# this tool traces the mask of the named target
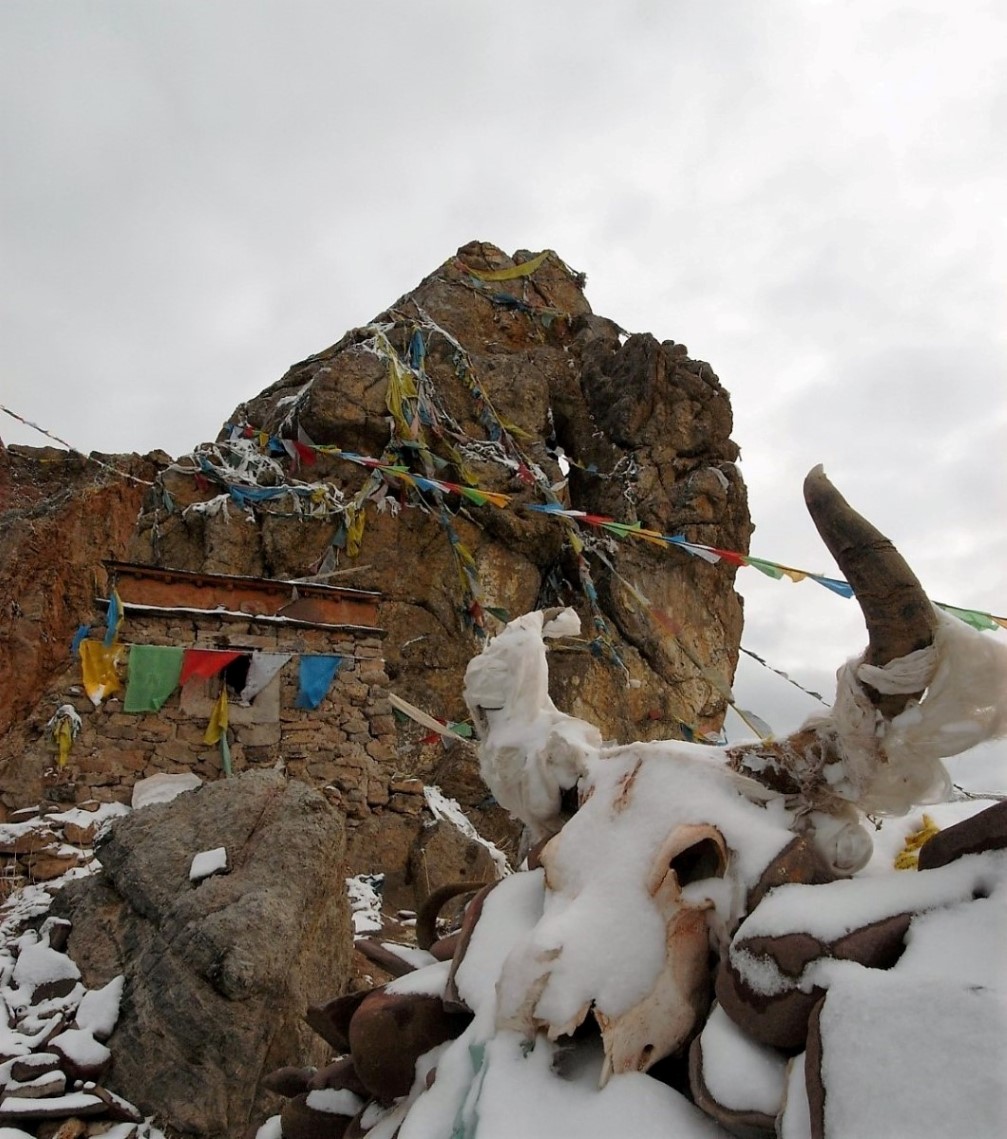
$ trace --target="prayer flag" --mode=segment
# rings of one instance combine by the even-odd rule
[[[943,604],[937,603],[939,608],[962,621],[978,631],[985,631],[996,630],[999,626],[999,622],[990,615],[977,611],[963,609]]]
[[[130,648],[128,664],[128,680],[123,709],[127,712],[143,712],[159,710],[178,686],[184,652],[182,647],[134,644]]]
[[[745,565],[745,558],[740,554],[735,552],[714,547],[709,547],[710,551],[716,554],[720,559],[726,561],[729,565],[740,566]]]
[[[179,684],[183,685],[192,678],[209,679],[216,675],[232,661],[242,654],[234,651],[195,649],[185,649],[179,679]]]
[[[798,583],[804,580],[809,576],[807,572],[791,567],[781,565],[779,568],[791,581]]]
[[[669,541],[673,544],[693,555],[699,557],[711,564],[717,564],[720,560],[720,554],[716,552],[711,548],[697,544],[691,543],[677,536],[669,536]]]
[[[103,644],[107,647],[113,646],[118,637],[119,629],[123,619],[123,611],[122,604],[116,589],[113,588],[109,599],[106,617],[106,631]]]
[[[465,272],[483,281],[500,281],[513,279],[533,274],[544,262],[550,251],[546,250],[526,262],[499,270],[476,270],[463,265]]]
[[[240,693],[239,702],[247,705],[260,694],[281,669],[291,658],[291,654],[279,653],[252,653],[248,673],[245,684]]]
[[[854,598],[854,590],[847,582],[837,579],[833,579],[822,575],[810,574],[811,579],[817,582],[833,592],[848,599]]]
[[[208,744],[218,743],[223,733],[225,735],[228,728],[228,709],[227,688],[226,684],[222,684],[220,693],[213,707],[209,723],[203,741]]]
[[[71,657],[75,658],[78,656],[80,644],[90,634],[90,625],[85,624],[81,624],[78,628],[73,638],[70,651]]]
[[[203,740],[208,744],[219,743],[222,765],[225,775],[229,777],[232,773],[230,750],[227,736],[228,724],[228,709],[227,688],[226,684],[222,682],[220,694],[214,705],[209,724]]]
[[[61,719],[55,729],[55,739],[58,755],[58,767],[64,767],[69,756],[74,736],[72,723],[67,719]]]
[[[120,690],[121,687],[116,669],[116,664],[122,652],[121,646],[116,644],[108,646],[97,640],[87,639],[82,641],[79,647],[84,687],[93,704],[97,706],[107,697]]]
[[[317,655],[301,655],[299,663],[299,691],[294,706],[303,709],[315,709],[322,703],[342,662],[342,657],[337,655],[321,654]]]
[[[783,568],[776,564],[771,562],[749,556],[745,558],[745,563],[766,575],[777,580],[781,579],[784,573]]]
[[[358,506],[350,506],[346,512],[346,549],[349,557],[354,558],[359,554],[366,522],[366,514],[365,509],[362,504]]]

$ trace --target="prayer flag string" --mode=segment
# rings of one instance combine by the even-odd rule
[[[425,492],[455,495],[476,506],[517,509],[561,518],[571,525],[571,545],[580,560],[584,544],[573,537],[579,524],[595,528],[621,540],[634,539],[665,548],[674,548],[712,564],[723,563],[736,567],[750,567],[775,580],[788,579],[794,583],[809,580],[848,600],[855,597],[853,587],[845,580],[763,558],[692,541],[679,534],[668,534],[642,527],[641,522],[626,523],[612,517],[563,506],[542,476],[541,480],[532,473],[531,464],[519,464],[518,478],[523,468],[549,501],[538,503],[515,503],[511,494],[414,473],[402,463],[370,457],[332,445],[301,444],[313,451],[369,469],[377,478]],[[226,484],[222,472],[199,455],[201,473],[227,486],[228,492],[245,506],[290,492],[310,496],[314,488],[295,484],[258,488]],[[933,604],[979,630],[1007,629],[1007,617],[937,601]],[[362,528],[363,500],[372,496],[377,485],[368,485],[367,495],[361,493],[353,506],[344,507],[351,554],[358,551]],[[236,433],[258,440],[260,446],[271,451],[283,450],[283,441],[251,427],[231,429]],[[498,425],[497,439],[505,438],[508,433]],[[491,417],[494,413],[486,402],[482,410]],[[443,524],[442,503],[437,508]],[[591,600],[591,589],[585,585],[585,592]]]
[[[134,483],[145,486],[155,486],[152,482],[139,478],[96,458],[92,453],[85,453],[71,445],[61,438],[43,428],[34,422],[23,417],[0,402],[0,410],[12,418],[65,448],[70,452],[98,466]]]

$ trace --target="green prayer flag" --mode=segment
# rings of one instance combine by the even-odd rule
[[[167,700],[178,685],[184,651],[182,647],[133,644],[130,648],[128,664],[128,683],[123,707],[126,712],[146,712],[159,710]]]
[[[782,579],[784,572],[782,568],[775,563],[769,562],[761,559],[745,556],[744,560],[747,565],[758,570],[764,574],[777,580]]]
[[[978,611],[962,609],[957,607],[938,603],[938,607],[967,624],[978,631],[989,631],[998,629],[999,625],[991,615]]]

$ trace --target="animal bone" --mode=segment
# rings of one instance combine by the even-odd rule
[[[465,694],[480,736],[481,774],[498,801],[527,824],[545,874],[542,914],[510,950],[498,982],[497,1026],[533,1036],[541,1030],[554,1040],[572,1034],[591,1013],[601,1028],[605,1050],[602,1083],[614,1072],[645,1069],[685,1044],[705,1011],[711,986],[710,947],[723,953],[749,907],[777,882],[821,882],[853,875],[870,857],[872,841],[861,823],[863,810],[898,812],[941,797],[949,784],[940,759],[1007,729],[1007,654],[961,623],[933,611],[914,576],[888,541],[852,510],[817,467],[806,480],[805,497],[823,537],[860,597],[871,641],[866,655],[840,671],[840,695],[832,711],[783,740],[718,750],[681,741],[604,747],[595,728],[559,711],[549,698],[544,636],[579,628],[574,613],[527,614],[513,622],[469,664]],[[580,808],[564,826],[562,798],[576,789]]]

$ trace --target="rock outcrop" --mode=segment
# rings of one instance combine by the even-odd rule
[[[73,923],[67,950],[89,988],[99,986],[122,974],[125,979],[119,1022],[108,1044],[116,1059],[107,1086],[178,1132],[202,1136],[238,1136],[278,1102],[259,1082],[264,1075],[291,1062],[323,1064],[329,1059],[328,1047],[310,1032],[302,1019],[309,1002],[346,985],[352,944],[342,866],[345,845],[343,822],[320,794],[275,772],[253,772],[188,792],[167,803],[151,805],[120,820],[96,850],[104,873],[71,885],[60,898],[57,911]],[[228,872],[192,879],[194,855],[225,849]]]
[[[120,556],[130,540],[145,488],[169,456],[105,456],[101,459],[121,473],[57,449],[0,446],[0,626],[0,674],[6,679],[0,690],[0,738],[12,725],[16,731],[21,717],[32,708],[49,679],[66,664],[73,633],[80,622],[90,619],[95,594],[105,586],[102,560]],[[0,753],[0,766],[8,752]]]
[[[729,397],[708,364],[690,359],[683,344],[623,332],[614,322],[590,313],[582,280],[554,254],[506,256],[494,246],[474,241],[373,321],[291,368],[280,381],[236,409],[216,442],[170,468],[147,495],[129,559],[173,567],[294,578],[320,571],[330,579],[381,592],[389,674],[397,692],[446,720],[462,718],[460,675],[482,636],[499,628],[498,617],[556,603],[577,605],[591,633],[553,666],[556,703],[599,724],[608,737],[623,739],[672,737],[719,727],[737,656],[742,614],[730,564],[712,565],[668,546],[627,540],[531,508],[571,508],[744,553],[751,530],[744,486],[737,469]],[[446,482],[508,497],[503,509],[444,486]]]

